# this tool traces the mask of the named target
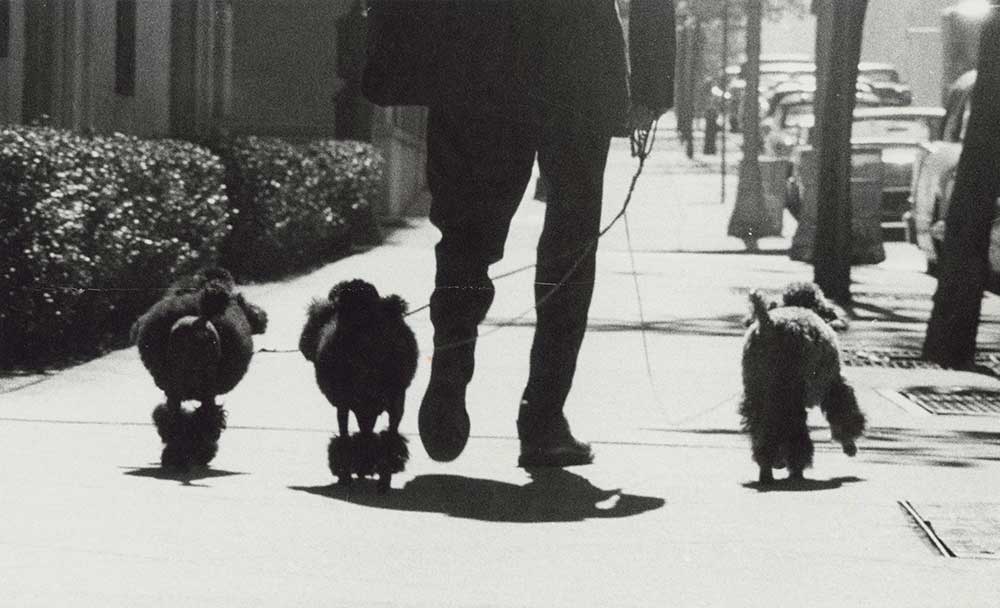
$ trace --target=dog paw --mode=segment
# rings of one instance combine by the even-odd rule
[[[847,456],[852,457],[856,456],[857,451],[857,447],[853,441],[845,441],[842,445],[843,451]]]

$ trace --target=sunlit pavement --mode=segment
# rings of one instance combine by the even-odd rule
[[[224,399],[230,420],[212,468],[185,479],[166,473],[157,464],[160,444],[148,417],[161,398],[131,348],[0,395],[0,606],[997,606],[1000,591],[1000,416],[931,415],[897,395],[911,386],[1000,388],[991,376],[929,369],[846,367],[872,428],[852,460],[835,448],[818,415],[811,419],[817,454],[807,482],[762,491],[736,411],[740,390],[740,358],[747,289],[780,290],[788,281],[812,278],[812,269],[782,254],[795,227],[788,219],[783,237],[766,240],[762,254],[746,255],[741,241],[724,236],[737,181],[731,176],[722,202],[719,177],[684,157],[666,128],[639,181],[625,226],[617,224],[602,242],[592,321],[567,409],[575,434],[594,442],[598,461],[588,467],[527,472],[518,468],[514,417],[525,377],[532,330],[530,270],[502,280],[479,345],[476,376],[468,394],[474,435],[460,459],[443,465],[427,459],[416,433],[416,411],[429,371],[431,331],[426,312],[409,317],[424,352],[402,425],[414,457],[385,497],[363,484],[348,492],[333,486],[325,455],[336,417],[314,384],[310,366],[295,350],[306,305],[338,280],[360,276],[408,299],[414,309],[426,302],[432,282],[435,230],[419,218],[392,235],[387,245],[291,280],[243,288],[248,297],[269,311],[271,323],[245,381]],[[934,285],[914,247],[892,243],[885,264],[854,268],[855,320],[841,339],[846,349],[920,349]],[[496,274],[531,264],[545,206],[526,197],[514,222],[506,258],[494,268]],[[606,179],[606,220],[617,214],[636,165],[624,140],[617,140]],[[981,345],[994,348],[1000,331],[1000,299],[985,300]]]

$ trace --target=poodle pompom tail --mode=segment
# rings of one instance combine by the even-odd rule
[[[383,471],[391,474],[402,472],[409,458],[408,442],[406,438],[397,432],[393,432],[389,430],[384,430],[379,435],[379,458],[383,467]]]
[[[199,311],[202,318],[211,318],[219,315],[223,313],[229,304],[231,294],[224,284],[214,281],[207,284],[201,294],[199,302]]]
[[[769,308],[768,304],[760,292],[755,290],[749,296],[753,309],[755,319],[761,328],[769,328],[773,326],[773,322],[768,312]]]

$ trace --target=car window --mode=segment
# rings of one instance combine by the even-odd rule
[[[929,124],[922,120],[880,119],[868,119],[853,122],[852,137],[860,139],[872,139],[922,142],[931,140],[931,129]]]
[[[869,71],[860,72],[859,77],[870,81],[879,82],[898,82],[899,77],[895,70],[873,70]]]
[[[815,123],[815,118],[812,104],[803,104],[799,105],[788,105],[785,111],[782,122],[782,127],[787,128],[812,128]]]

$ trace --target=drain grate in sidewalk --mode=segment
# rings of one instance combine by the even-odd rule
[[[941,555],[948,557],[986,559],[1000,559],[1000,504],[994,503],[933,504],[927,503],[914,504],[908,501],[899,501],[900,505],[914,521]]]
[[[842,364],[849,367],[874,367],[904,369],[942,369],[939,365],[922,359],[921,351],[915,349],[854,346],[841,348],[841,354]],[[980,349],[975,358],[975,363],[996,376],[1000,378],[1000,352],[992,351],[987,351]]]
[[[851,367],[872,367],[910,369],[941,369],[938,365],[931,362],[922,360],[920,351],[912,349],[864,348],[846,348],[841,348],[841,359],[843,365]]]
[[[899,390],[898,394],[910,402],[915,404],[932,414],[939,415],[1000,415],[1000,391],[972,387],[958,386],[934,386],[930,387],[911,387]]]

